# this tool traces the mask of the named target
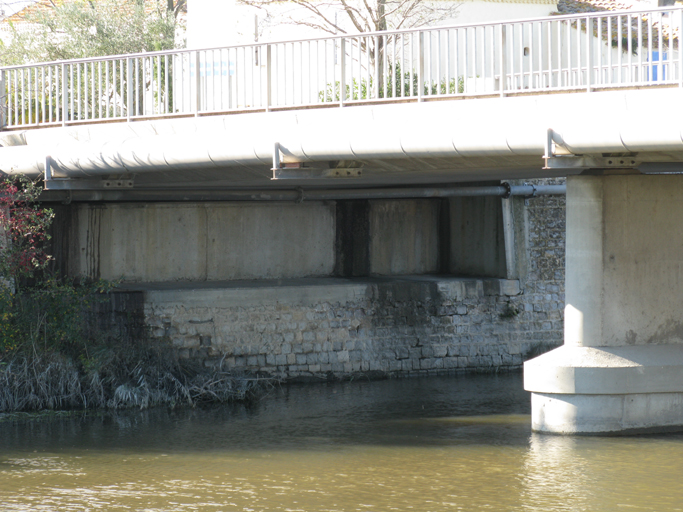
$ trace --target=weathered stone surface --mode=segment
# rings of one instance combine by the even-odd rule
[[[227,285],[170,293],[160,292],[146,293],[144,303],[146,323],[153,337],[170,339],[179,356],[255,371],[290,378],[310,376],[338,378],[361,372],[382,372],[393,375],[426,375],[464,371],[493,371],[520,368],[524,360],[561,344],[563,336],[565,215],[565,197],[545,197],[525,200],[526,268],[518,280],[419,276],[376,279],[340,279],[328,278],[262,282],[257,285]],[[561,183],[560,179],[543,181],[547,183]]]

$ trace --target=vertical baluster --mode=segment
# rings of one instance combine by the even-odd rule
[[[410,65],[410,81],[409,86],[410,96],[416,96],[417,94],[415,82],[413,78],[416,74],[415,51],[415,34],[411,33],[409,37],[410,45],[409,53]]]
[[[20,70],[14,70],[14,86],[15,118],[15,122],[12,124],[16,125],[20,124],[19,101],[19,96],[23,93],[19,88],[19,78],[18,78]]]
[[[610,85],[614,83],[614,75],[613,54],[614,50],[613,45],[613,33],[612,28],[613,16],[607,16],[607,38],[608,42],[607,47],[608,51],[607,56],[608,63],[607,64],[608,68],[607,85]]]
[[[28,102],[27,108],[28,110],[28,124],[32,124],[33,120],[33,116],[32,114],[33,108],[32,102],[33,104],[32,78],[33,71],[31,68],[27,68],[27,86],[26,90]]]
[[[382,64],[383,62],[382,71],[383,95],[383,99],[388,97],[387,71],[388,67],[387,54],[387,42],[386,35],[382,35]]]
[[[642,13],[636,15],[636,19],[638,24],[637,29],[637,41],[636,45],[638,56],[638,69],[636,77],[637,82],[644,83],[643,77],[644,73],[643,64],[643,33],[642,29],[643,15]]]
[[[564,84],[566,88],[572,85],[572,78],[574,65],[573,61],[572,42],[571,38],[572,30],[571,21],[568,19],[565,25],[566,29],[566,39],[565,43],[567,47],[567,66],[565,83]]]
[[[559,26],[558,22],[549,21],[547,25],[548,27],[547,43],[548,47],[547,49],[548,63],[548,87],[552,88],[553,86],[554,69],[552,59],[553,61],[553,36],[552,38],[553,27],[556,27],[556,30],[559,30]],[[559,57],[559,50],[558,53],[558,59]]]
[[[469,75],[469,60],[470,62],[469,53],[468,35],[469,31],[467,27],[462,29],[463,35],[463,51],[464,61],[463,65],[464,69],[463,71],[464,77],[464,92],[469,93],[468,81]]]
[[[442,47],[442,38],[443,34],[442,31],[437,29],[436,32],[438,46],[437,47],[437,74],[439,83],[438,87],[439,93],[444,94],[448,94],[448,88],[449,86],[447,78],[447,73],[443,65],[442,60],[443,56]],[[444,89],[441,88],[441,83],[443,79],[444,83]]]
[[[126,73],[129,66],[128,59],[120,59],[119,62],[119,113],[121,118],[128,115],[127,109],[128,103],[128,92],[130,89],[130,82],[129,84],[130,76],[126,77]]]
[[[678,73],[679,87],[683,88],[683,22],[683,9],[678,10],[678,23],[679,27],[678,36]],[[673,32],[670,36],[671,43],[671,47],[673,50]]]
[[[107,60],[103,62],[104,68],[104,75],[103,100],[101,96],[100,102],[103,103],[103,108],[104,118],[110,118],[110,96],[109,98],[110,90],[110,65],[112,61]]]
[[[269,110],[272,104],[272,45],[266,45],[266,111],[270,111]]]
[[[97,117],[101,119],[102,117],[103,106],[102,99],[102,85],[103,71],[102,69],[103,61],[98,61],[97,66],[97,93],[96,97],[97,111]]]
[[[195,84],[194,104],[195,116],[197,116],[200,109],[200,90],[201,86],[200,67],[201,64],[200,59],[200,54],[199,50],[194,52],[195,62]]]
[[[460,49],[460,29],[455,28],[457,29],[453,29],[454,34],[453,41],[453,50],[454,66],[453,73],[455,81],[455,92],[458,93],[465,92],[460,90]]]
[[[628,79],[627,83],[631,84],[634,81],[633,76],[633,19],[629,13],[626,19],[628,26],[626,27],[628,40]]]
[[[594,35],[593,26],[593,19],[586,17],[587,35],[587,41],[586,48],[587,58],[586,62],[587,74],[587,92],[591,92],[592,88],[593,80],[593,39]],[[600,47],[598,42],[598,48]]]
[[[583,73],[583,63],[582,34],[587,33],[587,25],[586,28],[586,32],[582,31],[583,20],[579,18],[576,23],[577,23],[576,38],[576,51],[577,67],[576,72],[575,79],[572,85],[579,87],[584,84]]]
[[[618,51],[618,84],[622,85],[623,79],[623,37],[622,16],[617,16],[617,29],[618,45],[617,43]]]
[[[48,82],[49,86],[48,101],[48,122],[52,123],[54,119],[53,118],[53,95],[56,95],[56,87],[53,87],[54,81],[53,74],[53,70],[56,70],[55,66],[50,66],[48,70]]]
[[[653,36],[652,25],[652,20],[651,16],[647,16],[647,22],[648,42],[647,47],[648,57],[647,57],[649,65],[648,68],[648,81],[655,81],[655,75],[657,75],[657,79],[659,79],[658,70],[654,61],[653,60],[653,55],[652,40]]]
[[[597,34],[596,38],[597,48],[597,56],[598,60],[597,65],[597,71],[596,84],[600,86],[603,82],[603,59],[602,50],[604,46],[603,39],[603,30],[602,30],[604,18],[600,17],[596,19],[597,25]]]
[[[448,28],[445,32],[446,44],[446,70],[445,68],[446,76],[446,93],[451,94],[457,92],[457,82],[454,90],[452,90],[450,86],[452,77],[451,70],[451,32]],[[484,39],[486,36],[486,28],[484,28]]]
[[[340,102],[340,106],[343,107],[347,98],[346,95],[346,85],[347,81],[346,72],[346,38],[342,37],[340,40]]]
[[[163,71],[163,83],[164,87],[163,94],[163,113],[165,114],[169,113],[169,94],[170,96],[169,81],[170,70],[169,57],[167,53],[163,57],[163,64],[164,62]]]
[[[60,69],[61,89],[61,117],[62,126],[65,126],[67,117],[67,108],[68,104],[67,91],[67,82],[66,65],[62,64]]]
[[[41,97],[41,122],[45,123],[47,119],[46,91],[45,73],[45,69],[44,65],[41,69],[41,79],[39,83],[39,89]]]
[[[0,69],[0,130],[11,124],[11,116],[10,95],[8,89],[9,82],[7,81],[9,72],[5,71],[4,69]]]
[[[664,29],[662,13],[660,10],[657,14],[659,23],[658,24],[657,36],[658,42],[658,62],[659,60],[658,69],[659,70],[658,79],[663,82],[666,78],[664,58],[664,51],[662,42],[663,38],[663,29]]]
[[[79,91],[83,92],[79,96],[79,120],[87,119],[89,114],[88,101],[89,84],[88,83],[88,63],[78,63],[79,75],[79,79],[78,83],[79,87]],[[81,72],[81,67],[83,71]]]

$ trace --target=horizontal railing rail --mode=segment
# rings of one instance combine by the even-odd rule
[[[683,86],[683,54],[680,47],[683,7],[670,7],[635,11],[587,13],[491,23],[444,26],[406,30],[352,34],[194,50],[174,50],[4,67],[0,71],[0,126],[5,128],[45,126],[174,116],[196,116],[224,112],[348,105],[369,102],[419,101],[470,96],[581,90],[588,92],[604,88],[667,85]]]

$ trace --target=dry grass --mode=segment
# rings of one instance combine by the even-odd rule
[[[9,361],[0,362],[0,413],[27,411],[106,408],[115,409],[135,407],[143,409],[159,405],[174,406],[246,401],[256,397],[273,384],[271,379],[230,374],[221,368],[209,372],[189,363],[183,363],[165,354],[160,348],[143,350],[126,347],[102,348],[94,357],[76,362],[58,354],[27,355],[17,356]]]

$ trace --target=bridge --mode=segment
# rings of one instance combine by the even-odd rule
[[[199,50],[182,50],[1,68],[0,88],[3,92],[0,172],[44,178],[46,201],[54,202],[59,217],[55,241],[63,272],[74,277],[126,278],[122,287],[144,294],[139,304],[154,336],[171,339],[182,355],[289,376],[319,376],[378,371],[401,373],[516,366],[560,321],[561,288],[540,278],[529,256],[527,197],[563,192],[561,185],[524,184],[531,179],[567,176],[564,346],[525,363],[525,388],[532,392],[533,429],[561,433],[658,430],[683,427],[683,327],[680,307],[683,232],[679,228],[683,138],[677,114],[683,110],[682,8],[664,8],[350,35]]]

